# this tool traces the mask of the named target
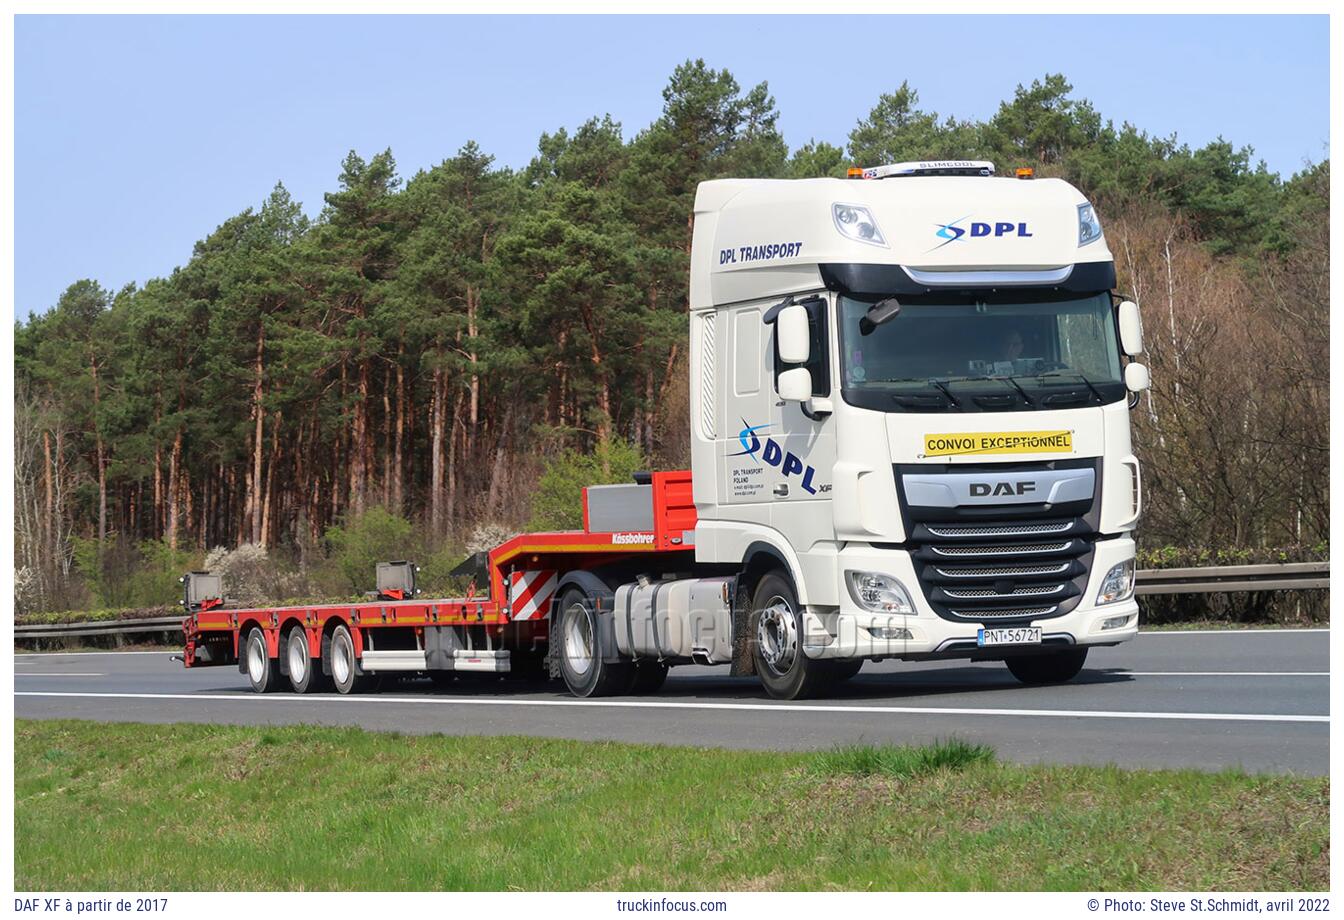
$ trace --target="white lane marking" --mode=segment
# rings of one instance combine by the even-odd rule
[[[1289,635],[1308,633],[1330,633],[1330,628],[1265,628],[1263,629],[1224,629],[1190,630],[1175,629],[1167,630],[1140,630],[1139,635],[1144,637],[1155,636],[1208,635]]]
[[[278,696],[254,694],[189,694],[15,691],[14,696],[199,701],[237,701],[259,703],[416,704],[561,707],[788,712],[838,712],[858,714],[894,714],[1004,716],[1162,720],[1281,722],[1329,723],[1330,717],[1325,715],[1160,712],[919,707],[745,703],[701,703],[658,701],[630,701],[575,699],[506,699],[453,697],[329,696]]]
[[[30,672],[28,673],[15,673],[15,677],[31,678],[35,677],[44,678],[87,677],[97,677],[106,676],[103,672],[71,672],[67,673],[57,672],[52,672],[38,673]]]
[[[1147,671],[1121,671],[1105,672],[1118,675],[1173,677],[1330,677],[1330,671],[1290,671],[1286,672],[1274,671],[1173,671],[1169,672]]]
[[[58,653],[54,652],[31,652],[27,653],[15,652],[13,657],[20,658],[51,658],[76,656],[81,658],[86,657],[109,655],[123,656],[138,655],[162,655],[166,657],[182,653],[174,648],[167,648],[158,650],[109,651],[91,651]]]

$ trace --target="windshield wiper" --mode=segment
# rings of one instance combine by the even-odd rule
[[[988,378],[991,379],[1000,379],[1010,384],[1013,388],[1017,390],[1029,407],[1036,408],[1036,403],[1029,395],[1016,381],[1012,376],[1006,376],[998,378]]]
[[[941,381],[936,378],[928,378],[926,383],[935,387],[945,395],[953,408],[961,409],[960,403],[947,387],[945,381]]]
[[[1035,377],[1038,381],[1047,378],[1061,378],[1067,376],[1075,377],[1083,382],[1100,403],[1104,404],[1106,400],[1104,396],[1086,375],[1077,371],[1053,371],[1040,374]]]
[[[1028,406],[1035,408],[1035,402],[1023,388],[1010,377],[983,375],[947,378],[944,382],[974,382],[985,381],[1009,383],[1022,397]],[[936,382],[931,379],[930,383]]]

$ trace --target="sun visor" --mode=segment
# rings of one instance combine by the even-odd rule
[[[1087,293],[1112,290],[1116,284],[1114,261],[1079,263],[1052,269],[1019,271],[997,270],[933,270],[915,269],[893,264],[855,263],[825,263],[818,266],[823,283],[830,290],[858,297],[894,296],[993,288],[1028,288]]]

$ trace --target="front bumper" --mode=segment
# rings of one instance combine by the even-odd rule
[[[850,545],[838,554],[841,585],[845,570],[873,571],[893,575],[905,585],[916,611],[913,615],[889,615],[872,613],[859,608],[843,589],[840,608],[809,608],[804,615],[803,651],[809,658],[824,659],[910,657],[999,657],[1036,646],[977,648],[978,629],[998,626],[992,619],[975,623],[946,620],[936,614],[923,597],[910,556],[905,550],[879,550],[871,547]],[[1066,614],[1033,620],[1030,625],[1041,626],[1046,645],[1108,645],[1132,639],[1138,632],[1138,604],[1134,599],[1097,606],[1094,602],[1105,574],[1113,565],[1135,556],[1134,540],[1122,537],[1096,541],[1086,592],[1080,604]],[[1122,625],[1103,630],[1106,621],[1124,617]]]

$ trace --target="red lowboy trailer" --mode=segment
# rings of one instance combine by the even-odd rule
[[[370,692],[378,688],[382,674],[413,672],[439,679],[458,671],[516,672],[565,677],[576,692],[598,693],[631,688],[654,689],[666,674],[666,663],[652,660],[605,663],[595,660],[576,688],[565,668],[547,654],[553,616],[562,598],[577,597],[588,610],[587,630],[577,629],[573,638],[594,660],[603,652],[601,617],[611,611],[612,587],[636,573],[660,575],[693,567],[693,537],[696,520],[689,471],[655,472],[637,485],[584,489],[584,531],[519,534],[477,559],[477,580],[465,598],[427,599],[416,597],[411,563],[390,564],[388,585],[380,564],[379,591],[364,602],[260,608],[225,607],[219,579],[202,572],[187,576],[184,665],[190,667],[236,664],[257,692]],[[627,505],[613,514],[609,506],[599,513],[590,508],[602,489],[639,493],[613,496]],[[607,522],[649,524],[641,529],[599,529]],[[483,580],[488,587],[486,596],[475,597],[474,585]],[[643,502],[651,499],[650,515],[643,513]]]

